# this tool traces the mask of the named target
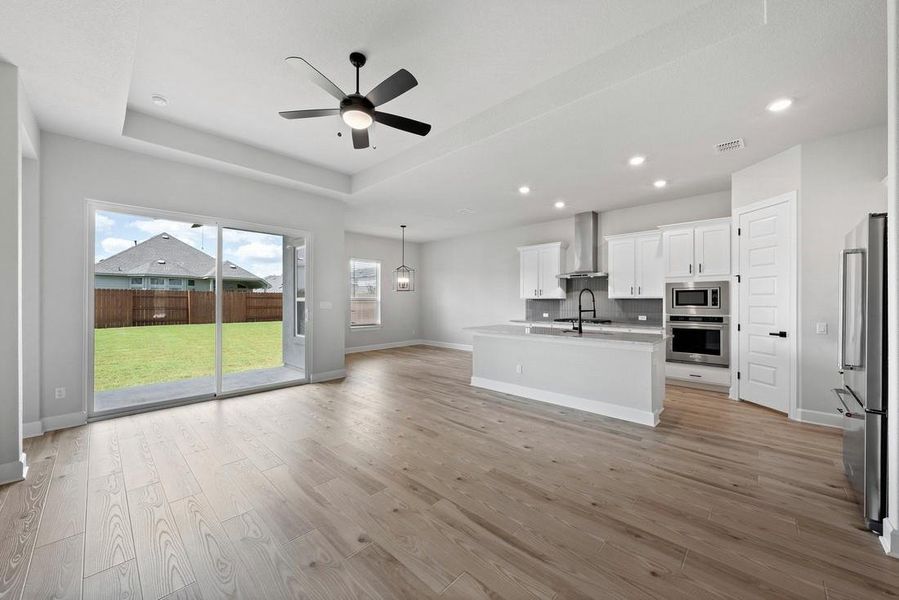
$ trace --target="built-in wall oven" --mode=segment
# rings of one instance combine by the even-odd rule
[[[729,366],[729,318],[724,316],[669,315],[666,331],[667,335],[667,348],[666,359],[670,361],[705,364],[725,367]]]
[[[714,281],[712,282],[680,282],[667,284],[665,297],[667,320],[666,326],[667,342],[666,360],[670,361],[701,364],[724,367],[729,367],[730,334],[728,281]]]

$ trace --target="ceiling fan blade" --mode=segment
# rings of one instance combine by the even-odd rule
[[[366,97],[376,106],[384,104],[415,87],[418,83],[414,76],[405,69],[401,69],[376,86]]]
[[[431,129],[431,125],[418,121],[384,112],[376,111],[374,117],[376,121],[385,125],[404,131],[418,135],[423,136],[427,135]]]
[[[285,119],[299,119],[317,117],[336,115],[339,114],[339,109],[335,108],[336,109],[318,109],[302,110],[282,111],[278,113]]]
[[[288,57],[284,60],[298,69],[311,81],[338,100],[342,101],[347,95],[334,83],[304,59],[299,57]]]
[[[363,149],[369,147],[369,134],[367,129],[353,129],[352,134],[353,144],[355,149]]]

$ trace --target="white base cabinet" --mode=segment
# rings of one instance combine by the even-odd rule
[[[661,233],[653,231],[607,237],[608,267],[609,275],[608,292],[609,298],[617,299],[626,298],[662,298],[664,294],[664,266],[662,252]]]
[[[558,279],[558,275],[562,273],[565,265],[565,247],[562,242],[549,243],[518,248],[520,256],[520,299],[566,299],[565,281]]]

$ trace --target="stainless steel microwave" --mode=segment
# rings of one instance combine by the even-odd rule
[[[727,315],[729,310],[728,281],[716,281],[714,282],[685,282],[667,283],[666,288],[666,312],[670,315]]]

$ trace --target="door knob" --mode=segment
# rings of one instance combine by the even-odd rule
[[[784,338],[788,337],[787,336],[787,332],[785,331],[781,331],[777,332],[770,332],[769,335]]]

